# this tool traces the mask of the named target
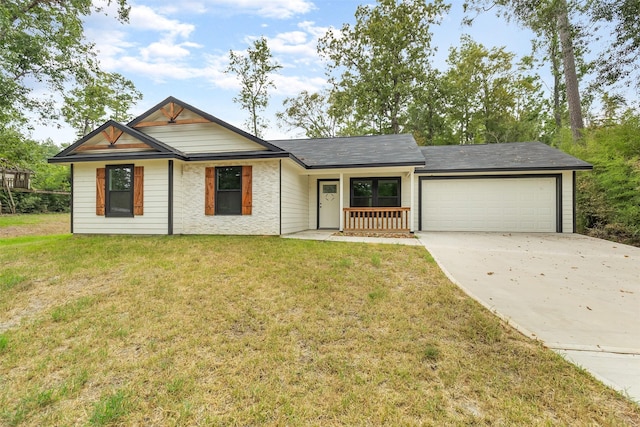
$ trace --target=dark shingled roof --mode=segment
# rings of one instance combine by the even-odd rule
[[[424,158],[412,135],[408,134],[387,135],[346,137],[313,139],[297,139],[269,141],[270,143],[291,153],[309,168],[342,168],[362,166],[367,167],[396,166],[424,166]]]
[[[592,165],[540,142],[526,142],[524,143],[507,143],[471,145],[428,146],[420,148],[426,160],[425,167],[416,169],[416,173],[450,172],[509,171],[550,170],[592,170]]]

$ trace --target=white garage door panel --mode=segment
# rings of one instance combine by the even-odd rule
[[[532,232],[556,232],[556,179],[552,177],[538,178],[463,179],[422,180],[422,230],[429,231],[509,231]]]

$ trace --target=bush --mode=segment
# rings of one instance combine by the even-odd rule
[[[12,196],[16,206],[16,213],[42,213],[65,212],[69,212],[70,204],[70,195],[60,194],[47,194],[24,192],[12,192]],[[0,191],[0,202],[2,205],[2,212],[7,214],[9,205],[9,198],[5,191]]]
[[[582,233],[618,242],[640,246],[640,117],[626,112],[620,123],[587,131],[584,144],[563,144],[562,149],[594,165],[593,171],[578,174],[577,183],[577,230]]]

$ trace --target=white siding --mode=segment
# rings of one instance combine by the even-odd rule
[[[174,161],[173,180],[173,234],[183,234],[183,209],[184,201],[183,172],[184,162]]]
[[[130,218],[119,218],[100,216],[96,215],[96,169],[105,167],[105,163],[78,163],[74,165],[73,220],[73,227],[74,233],[83,234],[167,234],[168,228],[168,168],[166,160],[137,161],[134,166],[144,166],[144,215]],[[107,164],[121,164],[112,162]]]
[[[309,176],[298,174],[304,171],[298,166],[287,160],[282,160],[281,179],[281,234],[287,234],[308,229],[309,209]]]
[[[264,146],[243,137],[215,123],[204,123],[200,124],[176,124],[161,126],[142,127],[138,129],[146,134],[187,154],[194,153],[211,153],[234,152],[266,150]]]
[[[241,161],[188,163],[183,166],[183,186],[185,196],[182,203],[183,209],[183,234],[227,234],[250,235],[278,235],[280,226],[279,165],[279,160],[268,160],[266,161]],[[243,166],[252,164],[252,198],[253,206],[251,215],[219,215],[207,216],[204,211],[205,205],[205,168],[219,166]]]
[[[562,216],[563,228],[562,226],[563,233],[573,233],[574,225],[574,214],[573,193],[574,189],[573,176],[573,171],[562,171]]]

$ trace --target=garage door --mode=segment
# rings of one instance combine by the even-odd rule
[[[533,232],[556,232],[558,218],[556,177],[523,177],[519,178],[432,179],[423,179],[421,193],[421,229],[427,231],[470,231]]]

